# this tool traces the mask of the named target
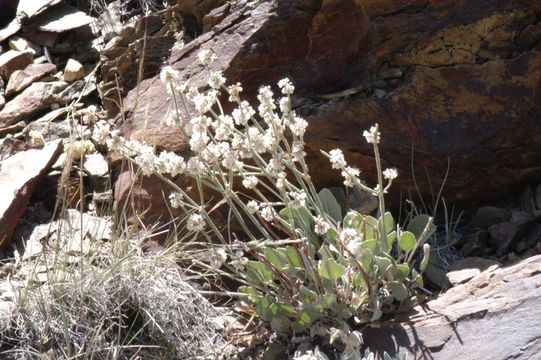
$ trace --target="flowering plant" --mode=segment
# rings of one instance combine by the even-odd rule
[[[305,159],[304,136],[308,123],[296,114],[290,105],[295,86],[286,78],[277,83],[282,95],[277,101],[270,85],[259,88],[257,110],[241,98],[242,84],[225,85],[226,80],[220,72],[210,72],[208,91],[203,92],[183,81],[179,72],[166,66],[160,76],[168,90],[173,107],[163,121],[168,125],[179,127],[189,140],[191,156],[186,159],[168,151],[160,152],[138,141],[124,139],[105,123],[98,123],[94,132],[94,139],[134,162],[144,175],[156,174],[175,189],[169,196],[170,205],[187,213],[186,229],[190,234],[216,244],[208,266],[234,277],[242,284],[237,293],[243,302],[243,309],[270,323],[276,332],[302,331],[314,325],[317,320],[326,320],[342,328],[351,318],[360,323],[374,321],[413,295],[413,288],[422,286],[422,272],[428,263],[429,245],[424,242],[434,231],[431,218],[423,216],[413,219],[405,230],[396,225],[391,214],[385,211],[384,196],[397,176],[396,169],[382,170],[378,148],[380,137],[377,123],[363,134],[367,142],[373,145],[377,167],[378,183],[373,189],[361,182],[359,169],[349,166],[341,150],[335,149],[323,154],[329,158],[332,168],[341,171],[346,188],[358,186],[379,200],[379,217],[374,217],[351,210],[344,215],[340,205],[329,189],[317,191],[311,180]],[[226,233],[213,222],[204,188],[223,194],[220,204],[225,204],[243,230],[242,242],[234,233]],[[193,197],[169,179],[181,174],[192,178],[198,191]],[[236,107],[229,115],[224,112],[220,98],[224,93]],[[204,49],[199,55],[199,61],[209,66],[215,58],[214,53]],[[414,267],[415,254],[423,244],[424,256],[418,269]],[[349,334],[345,329],[336,334]]]

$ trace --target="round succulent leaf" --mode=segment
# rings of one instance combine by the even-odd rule
[[[398,301],[402,301],[408,298],[409,296],[409,292],[405,285],[401,282],[397,281],[391,281],[388,286],[392,296]]]
[[[400,236],[399,242],[398,242],[400,249],[407,253],[411,252],[415,246],[416,240],[415,234],[409,231],[403,231]]]
[[[431,217],[425,214],[421,214],[412,219],[408,224],[407,230],[413,233],[417,239],[421,236],[427,225],[430,221]],[[431,223],[429,227],[426,236],[427,240],[436,230],[436,226]]]
[[[346,269],[343,265],[338,264],[334,259],[330,258],[331,259],[323,260],[319,261],[319,273],[322,279],[330,280],[334,283],[345,273]]]
[[[363,217],[361,214],[354,212],[349,212],[344,218],[343,223],[343,227],[346,228],[350,228],[359,229],[363,223]]]
[[[378,241],[374,239],[369,239],[371,240],[366,240],[361,243],[361,248],[370,250],[374,253],[378,252],[377,251],[378,245]]]
[[[371,216],[365,216],[361,225],[360,228],[364,236],[364,239],[368,240],[369,239],[377,239],[378,225],[378,220]]]
[[[373,251],[368,248],[365,248],[361,250],[360,263],[365,272],[369,272],[371,270],[374,259]]]
[[[395,272],[394,276],[396,280],[401,281],[405,280],[408,277],[410,273],[410,269],[408,265],[409,264],[397,264],[395,267]]]
[[[395,226],[395,222],[393,217],[391,213],[390,212],[386,212],[378,221],[378,226],[380,233],[385,233],[386,235],[390,233],[394,230]]]
[[[388,249],[392,249],[393,244],[397,236],[397,232],[395,231],[391,231],[387,236],[387,247]]]
[[[342,213],[340,205],[331,191],[327,188],[323,188],[318,194],[318,196],[323,207],[323,211],[338,223],[342,221]]]

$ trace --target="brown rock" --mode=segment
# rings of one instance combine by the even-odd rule
[[[0,110],[2,110],[5,105],[5,97],[2,95],[0,95]]]
[[[67,87],[68,83],[60,81],[54,82],[40,82],[34,83],[11,101],[7,103],[3,110],[0,113],[0,126],[12,125],[20,120],[27,120],[28,117],[32,116],[49,107],[49,106],[57,101],[57,94]]]
[[[396,316],[393,320],[382,322],[378,328],[368,326],[363,332],[364,344],[379,355],[386,351],[392,354],[407,354],[409,359],[455,360],[458,353],[462,359],[475,359],[486,353],[492,359],[535,359],[541,351],[541,342],[537,341],[541,336],[541,309],[539,305],[541,273],[541,256],[534,256],[513,266],[499,269],[492,268],[476,276],[465,284],[454,287],[437,298],[415,308],[411,312]]]
[[[8,81],[11,75],[14,71],[19,70],[24,68],[28,65],[32,63],[32,57],[31,53],[27,53],[11,50],[1,55],[0,56],[0,76],[2,76],[5,81]]]
[[[49,63],[44,63],[42,64],[31,64],[27,66],[24,70],[18,70],[13,73],[10,78],[6,90],[6,96],[11,96],[22,91],[36,81],[47,75],[54,74],[57,70],[56,65]]]
[[[33,149],[18,153],[3,161],[0,171],[0,184],[3,194],[0,198],[0,248],[3,248],[10,243],[13,232],[17,225],[19,219],[25,211],[33,191],[38,182],[59,154],[62,148],[60,140],[46,145],[43,149]]]

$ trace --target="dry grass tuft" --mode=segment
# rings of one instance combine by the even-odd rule
[[[214,307],[198,293],[196,288],[184,280],[182,271],[176,264],[173,254],[165,253],[141,256],[131,253],[121,258],[116,258],[110,254],[98,265],[86,264],[81,272],[79,266],[63,265],[59,268],[48,270],[48,281],[44,284],[29,285],[19,292],[17,305],[9,325],[0,331],[0,359],[130,359],[138,357],[144,359],[171,359],[218,358],[214,351],[223,347],[223,341],[213,320],[218,314]],[[28,264],[37,267],[44,265],[42,256],[40,264]],[[95,256],[92,261],[99,262]]]

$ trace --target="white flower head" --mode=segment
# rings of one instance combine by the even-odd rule
[[[316,234],[320,235],[324,235],[329,231],[331,226],[330,225],[323,217],[319,216],[315,219],[315,228],[314,230]]]
[[[177,208],[181,206],[183,202],[183,196],[181,193],[175,192],[176,193],[171,193],[169,196],[169,200],[172,208]]]
[[[397,178],[398,174],[397,170],[393,168],[389,168],[385,170],[384,169],[383,174],[384,178],[389,180],[393,180]]]
[[[211,50],[207,49],[203,49],[197,55],[199,60],[205,65],[209,65],[214,62],[217,58],[216,54]]]
[[[290,129],[293,134],[300,137],[303,136],[308,125],[308,122],[302,118],[298,117],[294,117],[293,120],[289,126]]]
[[[160,74],[160,80],[169,87],[169,84],[172,83],[179,82],[181,78],[180,73],[179,71],[174,69],[170,66],[164,66],[161,71]]]
[[[210,258],[210,266],[217,269],[221,267],[227,260],[227,254],[224,248],[218,248],[213,254]]]
[[[305,206],[307,195],[304,191],[300,191],[298,192],[289,192],[288,194],[291,199],[291,201],[289,205],[294,209],[299,209]]]
[[[224,85],[226,79],[222,76],[222,72],[220,71],[214,71],[210,73],[209,81],[208,82],[209,86],[213,88],[214,89],[220,89],[222,85]]]
[[[233,110],[232,115],[234,119],[236,124],[240,126],[246,125],[253,115],[255,115],[255,111],[247,101],[242,101],[237,109]]]
[[[202,231],[205,227],[206,224],[204,219],[202,215],[198,213],[194,213],[189,216],[186,225],[188,230],[191,231],[197,232]]]
[[[256,213],[259,209],[259,204],[254,200],[250,200],[246,205],[247,208],[250,213],[252,214]]]
[[[294,86],[288,78],[284,78],[278,82],[278,85],[284,95],[289,95],[293,94],[295,88]]]
[[[236,84],[231,85],[228,87],[229,99],[230,102],[240,101],[240,94],[243,90],[241,83],[237,82]]]
[[[252,189],[256,187],[258,183],[258,180],[256,176],[248,176],[244,178],[242,182],[243,186],[248,189]]]
[[[360,170],[356,168],[352,167],[346,166],[342,172],[342,176],[344,177],[344,185],[347,187],[352,187],[357,183],[360,181],[358,177],[360,173]]]
[[[110,132],[109,125],[105,120],[102,120],[95,124],[94,123],[94,128],[92,134],[92,138],[96,143],[101,144],[105,144],[110,136]],[[30,133],[30,137],[32,138],[32,130]]]
[[[333,169],[342,169],[347,165],[343,154],[341,150],[339,149],[334,149],[329,152],[329,158]]]
[[[364,130],[363,135],[368,143],[377,144],[380,142],[380,134],[378,130],[378,124],[375,124],[375,125],[371,127],[369,131]]]
[[[268,205],[267,204],[260,212],[261,216],[265,221],[269,222],[273,221],[276,217],[276,212],[272,206]]]

